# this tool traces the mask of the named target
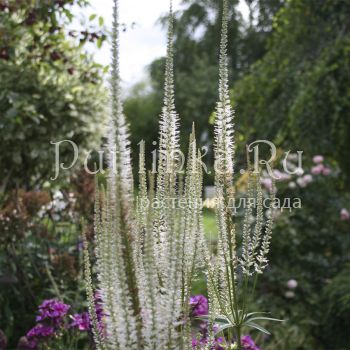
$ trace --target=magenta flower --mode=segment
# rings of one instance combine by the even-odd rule
[[[201,316],[208,315],[208,311],[209,309],[208,305],[208,301],[206,297],[202,295],[198,295],[190,297],[190,301],[189,303],[192,309],[191,311],[191,315],[192,317],[196,317]]]
[[[192,348],[195,349],[202,349],[205,345],[210,344],[210,348],[214,350],[224,350],[224,347],[220,346],[224,344],[224,339],[221,337],[219,337],[219,338],[211,340],[207,338],[203,338],[199,339],[195,338],[192,339]]]
[[[94,296],[96,314],[99,322],[101,322],[104,315],[103,309],[102,296],[100,292],[98,291],[97,291]]]
[[[33,339],[35,339],[44,338],[52,336],[55,332],[54,328],[50,326],[45,326],[41,324],[38,324],[28,332],[26,336],[28,340]]]
[[[224,342],[225,342],[223,337],[220,337],[214,340],[214,349],[217,350],[224,350],[224,347],[220,346],[224,344]]]
[[[67,313],[70,308],[70,305],[64,304],[63,302],[53,299],[49,299],[51,300],[45,300],[39,307],[39,314],[36,318],[36,321],[42,321],[46,319],[51,319],[55,321],[55,323],[60,321]]]
[[[204,338],[200,339],[194,338],[192,340],[192,348],[196,349],[200,346],[202,345],[206,345],[208,341],[207,339],[202,339]]]
[[[86,331],[90,330],[90,321],[89,314],[86,312],[85,312],[81,314],[76,314],[72,316],[72,322],[70,325],[71,328],[76,328],[80,330],[81,331]]]
[[[242,344],[244,349],[247,350],[260,350],[260,349],[255,343],[252,338],[248,335],[244,335],[241,340],[241,344]]]

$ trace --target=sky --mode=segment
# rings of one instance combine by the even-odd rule
[[[120,22],[125,24],[130,29],[121,33],[120,44],[120,69],[124,87],[129,87],[146,77],[146,67],[156,58],[164,56],[166,51],[166,33],[164,28],[159,24],[158,19],[168,11],[169,2],[165,0],[120,0]],[[112,0],[90,0],[91,4],[89,8],[82,10],[75,7],[74,12],[79,16],[79,14],[87,18],[94,13],[104,18],[106,27],[110,28],[111,24]],[[110,48],[108,43],[105,43],[101,49],[97,49],[93,46],[88,46],[88,50],[93,53],[97,62],[107,66],[110,61]],[[181,8],[181,0],[173,0],[173,7],[175,11]],[[240,8],[244,15],[248,10],[245,5],[244,1],[241,1]],[[134,22],[134,26],[130,27]]]

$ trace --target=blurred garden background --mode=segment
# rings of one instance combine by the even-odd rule
[[[281,170],[284,152],[293,151],[288,160],[289,167],[297,167],[293,153],[303,150],[303,172],[290,176],[283,173],[277,184],[279,198],[301,198],[302,208],[279,211],[273,234],[270,267],[260,282],[258,296],[253,302],[285,322],[271,326],[272,336],[257,336],[256,341],[263,350],[346,350],[350,348],[350,9],[350,0],[231,0],[229,16],[229,53],[231,95],[236,114],[237,168],[244,167],[246,145],[256,140],[266,139],[274,143],[281,158],[275,168]],[[93,240],[94,177],[84,170],[84,158],[91,149],[88,165],[92,170],[103,143],[103,128],[108,110],[108,41],[111,3],[85,0],[0,0],[0,328],[0,350],[31,348],[23,337],[35,324],[38,307],[44,300],[56,299],[70,305],[69,332],[58,336],[67,338],[64,349],[88,349],[92,335],[77,320],[87,310],[82,272],[81,236],[83,228]],[[175,2],[175,76],[176,104],[181,120],[182,143],[185,149],[193,121],[201,146],[207,146],[206,164],[212,164],[213,125],[217,87],[221,0],[184,0]],[[142,5],[121,0],[122,11],[127,14],[121,39],[125,115],[130,123],[133,158],[137,161],[140,140],[146,140],[147,166],[151,167],[153,144],[158,138],[158,120],[163,100],[164,60],[158,46],[165,48],[165,19],[167,4],[147,1],[148,11],[160,19],[154,25],[159,35],[148,34],[151,41],[163,36],[164,42],[147,48],[147,30],[142,50],[130,44],[133,31],[142,31]],[[56,181],[51,180],[55,173],[55,148],[50,141],[73,140],[79,147],[81,157],[74,168],[61,173]],[[214,211],[209,206],[205,211],[205,231],[215,250],[216,228]],[[61,162],[72,162],[72,148],[67,144],[61,150]],[[194,287],[194,294],[206,294],[204,278],[199,278]],[[245,178],[237,172],[236,191],[245,191]],[[208,194],[214,178],[208,173],[204,178]],[[270,183],[263,182],[268,196]],[[136,65],[144,59],[146,67]]]

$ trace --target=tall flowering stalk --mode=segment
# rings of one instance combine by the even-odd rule
[[[248,164],[248,195],[244,218],[242,236],[238,240],[234,212],[235,204],[234,181],[234,113],[229,99],[227,46],[228,36],[228,0],[223,0],[223,9],[219,72],[219,98],[216,109],[215,134],[215,184],[217,201],[216,214],[219,232],[218,241],[218,254],[212,257],[208,251],[206,255],[209,299],[210,303],[209,318],[211,322],[219,325],[215,333],[227,331],[231,342],[236,340],[238,349],[242,349],[241,341],[242,327],[247,326],[268,333],[263,327],[255,322],[272,318],[262,317],[262,313],[250,312],[246,309],[248,296],[254,293],[257,277],[266,267],[273,222],[272,208],[274,200],[274,190],[272,191],[270,216],[265,223],[263,212],[263,195],[260,182],[260,175],[252,170]],[[238,245],[240,239],[242,244]]]
[[[175,109],[173,75],[173,22],[172,5],[170,9],[164,95],[164,104],[160,120],[159,153],[158,171],[156,179],[151,175],[148,182],[145,166],[145,145],[141,143],[139,166],[140,179],[139,195],[135,201],[127,126],[123,112],[120,90],[118,1],[114,0],[112,46],[111,103],[110,119],[107,138],[108,164],[108,175],[106,188],[96,189],[95,214],[95,229],[96,283],[92,278],[88,244],[85,238],[85,271],[90,318],[92,324],[95,343],[98,350],[154,350],[191,349],[191,341],[189,323],[187,319],[189,299],[197,261],[199,242],[202,238],[201,208],[202,176],[194,129],[190,137],[189,148],[186,171],[180,175],[181,165],[178,124],[179,118]],[[104,317],[101,325],[95,308],[93,284],[96,284],[102,300]]]

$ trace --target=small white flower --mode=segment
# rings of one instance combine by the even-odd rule
[[[298,178],[296,181],[298,185],[302,188],[306,187],[307,184],[306,183],[303,178]]]
[[[295,297],[295,293],[292,291],[288,291],[285,293],[285,297],[288,299],[293,299]]]
[[[303,169],[299,167],[299,169],[298,167],[295,171],[295,174],[298,176],[302,176],[304,174],[304,170]]]
[[[63,199],[64,197],[61,191],[56,191],[53,196],[54,199]]]
[[[291,189],[295,189],[297,186],[295,182],[293,181],[292,181],[288,183],[288,187]]]

